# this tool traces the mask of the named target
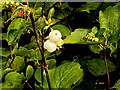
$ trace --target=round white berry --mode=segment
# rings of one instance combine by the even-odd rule
[[[49,33],[49,40],[52,42],[58,42],[61,38],[62,35],[61,34],[59,30],[53,30],[53,31]]]
[[[48,52],[54,52],[55,51],[57,47],[56,43],[50,41],[50,40],[46,40],[48,41],[45,41],[44,46],[45,50],[46,48]]]

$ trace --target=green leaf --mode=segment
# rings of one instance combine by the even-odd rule
[[[46,2],[43,8],[44,11],[46,11],[52,7],[56,2]]]
[[[18,50],[14,50],[13,53],[14,54],[22,56],[24,56],[32,58],[32,60],[37,60],[35,59],[40,60],[42,59],[41,53],[39,49],[39,48],[34,49],[36,50],[32,49],[28,50],[27,48],[23,47],[19,47],[19,49]]]
[[[36,9],[40,9],[42,6],[42,2],[33,2],[35,3],[31,2],[30,5],[35,7],[34,8],[36,11]],[[36,5],[31,5],[34,4]],[[40,13],[39,12],[39,14],[40,14]]]
[[[32,42],[24,46],[26,48],[29,50],[32,49],[36,49],[38,46],[36,42]]]
[[[80,67],[80,64],[79,64],[75,62],[67,62],[69,63],[65,63],[61,65],[54,69],[49,70],[49,73],[51,85],[52,88],[70,88],[72,84],[74,84],[79,80],[83,78],[83,71]]]
[[[41,67],[39,67],[35,72],[35,74],[34,75],[36,80],[40,83],[42,83],[41,74]],[[45,73],[44,68],[43,70],[43,83],[46,87],[48,85]]]
[[[75,10],[77,10],[77,11],[81,12],[85,12],[85,11],[89,13],[90,13],[90,10],[97,10],[101,3],[102,2],[88,2]]]
[[[48,19],[51,19],[53,17],[55,10],[54,8],[51,8],[49,11],[48,15]]]
[[[7,34],[5,33],[1,33],[0,36],[0,40],[6,40],[7,42]]]
[[[10,45],[14,43],[15,43],[16,40],[19,39],[22,34],[23,30],[26,30],[25,27],[26,29],[25,20],[21,18],[17,18],[19,19],[14,19],[10,24],[8,28],[7,34],[8,40],[8,44]]]
[[[56,60],[54,59],[48,59],[50,60],[46,60],[46,64],[48,65],[48,69],[51,69],[56,67]]]
[[[10,55],[10,51],[8,49],[4,48],[0,48],[0,56],[7,57]]]
[[[15,82],[22,83],[22,80],[26,79],[25,78],[22,74],[15,72],[12,72],[8,73],[5,77],[5,81],[7,81],[13,83]]]
[[[11,65],[12,59],[8,59],[8,60],[5,66],[7,68]]]
[[[28,65],[26,71],[26,79],[29,80],[32,76],[34,72],[34,70],[32,66],[30,65]]]
[[[77,44],[81,42],[81,41],[84,42],[83,38],[85,37],[83,36],[86,36],[88,32],[88,30],[86,29],[75,29],[75,31],[71,33],[72,34],[68,36],[64,39],[64,43],[67,44]]]
[[[95,34],[99,31],[98,30],[96,26],[95,25],[92,29],[92,33]]]
[[[115,5],[117,6],[111,7],[111,6],[107,8],[104,12],[100,11],[99,14],[100,28],[101,30],[101,28],[105,28],[106,29],[104,33],[104,36],[107,36],[109,38],[114,38],[113,42],[114,40],[118,40],[118,29],[119,31],[118,26],[118,22],[119,18],[118,20],[119,16],[119,12],[118,14],[119,10],[118,12],[119,8],[119,5]]]
[[[106,74],[106,70],[105,61],[100,59],[91,59],[93,60],[89,60],[87,63],[87,67],[88,69],[93,75],[98,76]],[[107,60],[108,67],[109,71],[110,72],[114,71],[116,67],[115,66],[112,62]]]
[[[25,65],[24,58],[19,56],[17,56],[15,57],[13,63],[14,61],[14,66],[17,71],[22,71],[20,70],[24,69]]]
[[[35,26],[37,31],[41,30],[45,25],[44,20],[44,18],[40,17],[37,21],[36,23],[35,21]]]
[[[71,32],[68,27],[64,26],[66,25],[57,24],[58,25],[54,25],[52,28],[55,30],[59,30],[64,38],[65,35],[66,36],[70,35]]]
[[[93,52],[99,54],[100,54],[100,51],[103,50],[98,44],[94,44],[96,45],[89,45],[89,49]]]
[[[98,37],[102,36],[105,31],[105,28],[103,28],[99,30],[96,34],[97,38]]]
[[[5,77],[5,81],[6,82],[2,83],[2,88],[23,88],[23,86],[22,82],[25,78],[24,75],[16,72],[12,72],[8,73]]]
[[[72,13],[70,11],[64,11],[64,15],[63,15],[63,13],[62,13],[61,9],[55,9],[55,14],[54,15],[57,19],[64,19],[65,18],[65,16],[67,17],[68,16]],[[65,16],[64,15],[65,15]]]
[[[15,83],[11,82],[5,81],[7,82],[2,83],[2,88],[3,90],[16,88],[22,89],[23,88],[23,84],[22,83],[14,82]]]
[[[3,79],[5,75],[10,72],[14,70],[10,68],[6,68],[4,71],[3,70],[0,76],[2,75],[2,77]]]
[[[117,82],[116,84],[115,82],[115,86],[114,84],[113,88],[117,88],[115,89],[120,90],[120,78]]]
[[[100,11],[99,14],[100,28],[105,28],[104,34],[103,32],[104,37],[108,39],[108,43],[109,43],[107,46],[108,49],[109,47],[111,51],[111,55],[115,50],[116,49],[116,45],[114,46],[113,46],[115,42],[118,42],[119,36],[119,13],[118,13],[120,8],[119,5],[120,4],[115,5],[114,7],[109,6],[104,12]]]
[[[115,53],[113,52],[117,51],[118,42],[115,41],[111,43],[109,41],[107,47],[108,48],[110,48],[111,52],[110,54]]]

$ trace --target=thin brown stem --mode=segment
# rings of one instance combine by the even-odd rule
[[[31,11],[30,16],[31,20],[34,32],[35,37],[40,51],[42,56],[42,59],[44,63],[44,67],[48,66],[47,65],[45,60],[44,53],[39,41],[35,28],[35,24],[33,16],[33,13]],[[48,69],[45,69],[47,80],[49,88],[49,90],[51,90],[50,79],[49,78]]]
[[[25,84],[26,82],[27,84],[31,90],[33,90],[32,86],[26,81],[28,80],[24,80]]]
[[[66,21],[71,32],[72,32],[72,30],[68,21],[64,12],[62,8],[62,5],[60,3],[59,6],[63,14]]]
[[[120,40],[118,40],[117,53],[117,62],[116,67],[117,65],[117,69],[119,72],[119,64],[120,54],[119,56],[120,52]]]
[[[14,64],[13,59],[14,61],[13,57],[12,50],[12,45],[10,45],[11,57],[13,69],[15,70]]]
[[[110,88],[110,80],[108,68],[106,57],[106,49],[104,49],[104,57],[106,68],[108,80],[108,88]]]

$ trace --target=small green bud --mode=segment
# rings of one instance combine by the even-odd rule
[[[18,2],[17,1],[15,5],[18,6],[19,6],[20,3]]]
[[[11,4],[14,5],[16,3],[13,1],[11,1]]]
[[[95,42],[98,42],[100,40],[98,38],[94,38]]]
[[[7,4],[11,3],[7,1],[6,4]]]

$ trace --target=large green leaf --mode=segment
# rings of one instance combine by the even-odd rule
[[[64,39],[64,43],[67,44],[77,44],[81,42],[84,42],[83,38],[85,37],[83,36],[86,36],[88,32],[88,30],[86,29],[76,29],[75,31],[71,33],[72,34],[68,36]]]
[[[112,54],[117,48],[115,45],[113,48],[113,44],[117,42],[119,38],[119,13],[118,13],[120,8],[119,4],[113,7],[109,6],[104,12],[100,11],[99,14],[100,28],[105,28],[105,32],[103,33],[104,37],[106,37],[108,39],[108,43],[109,43],[107,46],[107,48],[110,48]]]
[[[63,64],[54,69],[52,69],[48,70],[50,81],[52,89],[53,88],[71,88],[71,85],[76,83],[77,81],[82,80],[83,76],[83,71],[80,67],[80,64],[79,64],[75,62],[67,62]],[[35,73],[35,77],[37,81],[41,83],[41,68],[38,68]],[[43,74],[43,88],[48,88],[48,85],[45,72]]]
[[[66,25],[56,24],[58,25],[54,25],[52,28],[55,30],[59,30],[61,32],[62,36],[66,36],[70,35],[71,32],[68,27],[64,26]]]
[[[101,28],[105,28],[106,29],[104,33],[104,37],[105,36],[109,37],[111,41],[118,40],[118,29],[119,31],[118,27],[119,23],[118,25],[119,12],[118,14],[119,10],[118,12],[119,8],[119,5],[115,5],[117,6],[111,7],[111,6],[107,8],[104,12],[100,11],[99,14],[100,28],[101,30]]]
[[[80,64],[79,64],[75,62],[67,62],[69,63],[65,63],[52,70],[49,71],[49,73],[51,85],[52,88],[70,88],[73,83],[74,85],[77,81],[82,79],[83,77],[83,71],[80,67]]]
[[[15,57],[13,63],[14,61],[14,66],[17,71],[21,71],[25,66],[24,58],[19,56],[17,56]]]
[[[94,75],[97,76],[106,74],[106,70],[105,61],[100,59],[92,59],[94,60],[89,60],[87,63],[87,67],[90,72]],[[109,71],[110,72],[114,71],[116,67],[115,66],[112,62],[107,60],[108,67]]]
[[[78,8],[77,7],[77,11],[82,12],[86,11],[86,12],[90,13],[90,10],[97,10],[101,3],[102,2],[87,2],[87,3]]]
[[[28,81],[32,76],[34,72],[34,70],[32,66],[30,65],[28,65],[26,71],[26,77]]]
[[[14,19],[10,24],[8,28],[7,35],[9,45],[13,44],[17,39],[19,39],[22,34],[23,31],[27,29],[25,29],[26,27],[25,23],[26,21],[24,19],[20,18],[16,19]]]
[[[21,88],[22,90],[23,86],[22,82],[25,78],[24,75],[16,72],[12,72],[8,73],[5,77],[5,81],[6,82],[2,83],[2,87],[3,89],[6,88],[4,89],[9,88]]]
[[[0,56],[7,57],[10,55],[10,51],[8,49],[4,48],[0,48]]]
[[[16,72],[12,72],[8,73],[5,77],[5,81],[12,82],[10,83],[14,82],[12,83],[16,82],[21,83],[23,82],[21,81],[25,79],[24,75]]]

